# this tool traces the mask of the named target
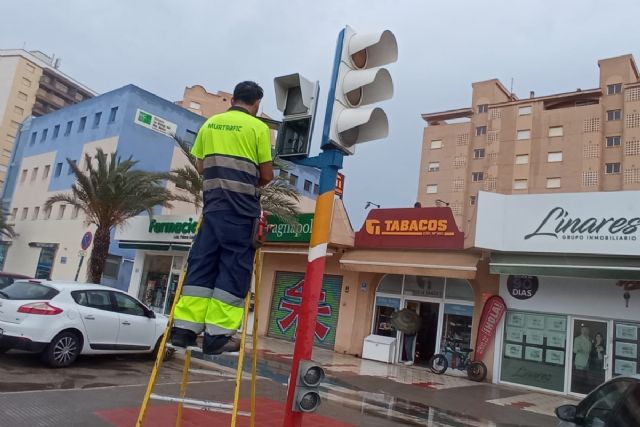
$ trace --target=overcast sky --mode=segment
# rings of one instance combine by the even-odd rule
[[[316,128],[321,127],[337,34],[346,23],[361,32],[389,29],[395,33],[399,47],[399,61],[389,67],[395,86],[394,98],[380,105],[389,113],[390,137],[358,146],[355,155],[345,160],[345,202],[354,227],[359,228],[366,214],[364,206],[368,200],[386,207],[412,206],[416,198],[423,122],[420,113],[470,106],[471,82],[499,78],[508,88],[513,77],[515,94],[525,98],[531,89],[540,95],[598,86],[598,59],[629,53],[639,54],[640,36],[637,26],[640,4],[637,0],[621,1],[571,0],[553,1],[427,1],[377,0],[269,1],[159,0],[147,1],[113,0],[0,0],[0,47],[36,49],[62,58],[61,70],[100,93],[132,83],[169,100],[180,99],[186,85],[201,84],[211,91],[230,91],[238,80],[254,79],[265,87],[264,111],[276,119],[281,116],[275,107],[272,78],[295,71],[321,83],[320,113],[316,120]],[[313,142],[317,152],[319,143],[317,138]]]

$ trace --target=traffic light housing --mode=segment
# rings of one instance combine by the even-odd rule
[[[318,82],[312,82],[298,73],[277,77],[274,80],[277,107],[283,114],[283,119],[279,129],[276,144],[276,155],[285,158],[300,158],[309,156],[311,138],[313,131],[319,88]]]
[[[354,154],[356,144],[387,137],[389,130],[387,116],[383,109],[370,105],[389,99],[393,96],[393,84],[390,73],[382,66],[396,61],[398,56],[397,42],[393,33],[388,30],[372,33],[358,33],[352,28],[347,26],[340,34],[334,62],[334,69],[327,110],[330,120],[325,122],[323,133],[323,149],[330,145],[338,148],[346,154]]]
[[[312,361],[306,360],[299,361],[298,375],[295,388],[292,411],[297,412],[313,412],[317,410],[321,403],[319,387],[325,376],[324,369]]]

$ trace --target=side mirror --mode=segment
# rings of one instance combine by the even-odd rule
[[[555,409],[555,413],[558,419],[565,421],[572,422],[576,421],[577,408],[575,405],[567,404],[558,407]]]
[[[151,319],[156,318],[156,316],[154,312],[150,309],[147,308],[145,313],[146,317],[151,318]]]

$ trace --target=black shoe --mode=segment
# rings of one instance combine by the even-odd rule
[[[232,337],[226,336],[209,336],[205,334],[205,337],[203,343],[203,353],[210,355],[218,355],[223,353],[227,353],[238,352],[240,349],[240,342]]]
[[[173,327],[171,333],[171,344],[177,347],[186,348],[192,346],[197,346],[196,340],[197,336],[194,332],[186,329],[179,328]]]

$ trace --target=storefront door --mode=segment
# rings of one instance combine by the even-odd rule
[[[587,394],[608,379],[609,355],[611,354],[609,342],[609,322],[575,317],[572,322],[571,335],[571,351],[570,392],[577,394]]]
[[[405,307],[416,312],[421,319],[421,325],[416,335],[411,337],[406,336],[402,336],[401,360],[405,361],[409,360],[413,360],[415,364],[427,364],[436,351],[438,331],[440,304],[433,302],[428,302],[413,300],[407,300]]]

